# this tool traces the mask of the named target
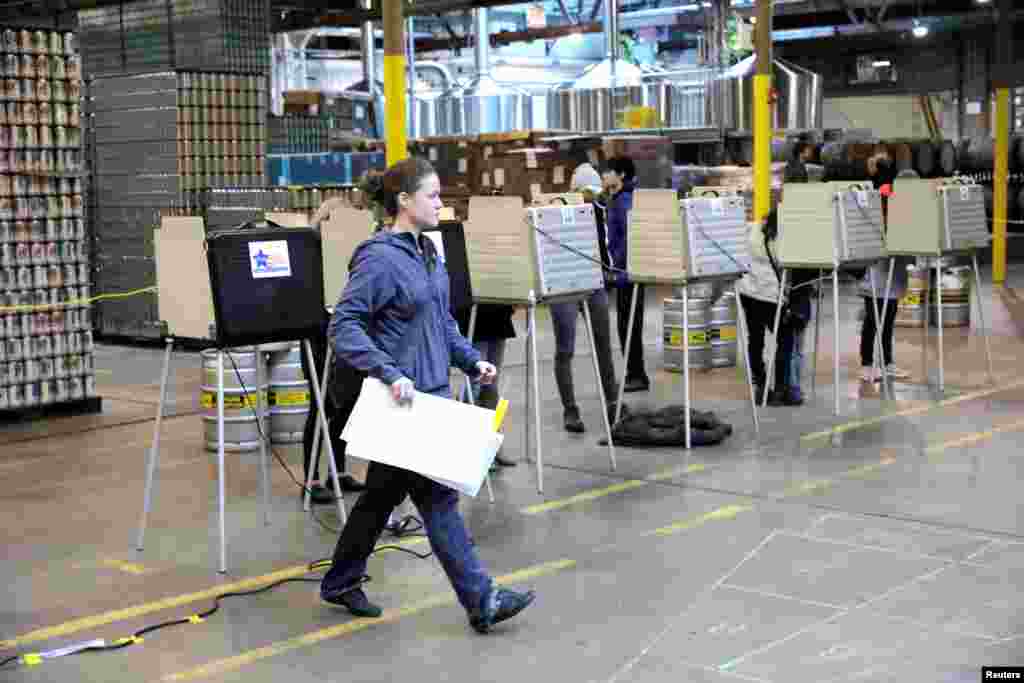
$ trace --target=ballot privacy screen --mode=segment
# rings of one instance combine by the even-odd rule
[[[207,239],[208,259],[216,325],[216,340],[219,347],[241,346],[303,339],[321,335],[326,318],[323,290],[322,246],[319,235],[311,228],[282,228],[268,223],[268,227],[242,227],[210,234]]]

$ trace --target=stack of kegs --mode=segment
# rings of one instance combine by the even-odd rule
[[[270,430],[271,442],[277,444],[302,442],[303,432],[311,404],[311,390],[302,366],[301,355],[304,351],[300,342],[288,342],[272,347],[264,347],[269,352],[267,361],[269,380]]]
[[[907,265],[908,274],[906,295],[900,299],[894,324],[899,327],[907,327],[916,328],[923,327],[925,318],[925,295],[929,280],[928,270],[922,258],[920,263]]]
[[[736,301],[732,293],[720,294],[711,283],[701,283],[688,286],[687,310],[684,310],[681,288],[674,292],[674,298],[664,299],[664,317],[663,332],[665,369],[671,372],[682,372],[684,368],[684,315],[687,324],[689,336],[689,362],[691,368],[698,369],[735,366],[737,361]]]
[[[257,423],[257,350],[253,347],[240,347],[224,350],[223,367],[224,401],[224,439],[226,452],[251,452],[259,449],[260,429]],[[202,377],[200,395],[206,450],[214,452],[218,450],[217,407],[218,380],[217,373],[217,350],[210,349],[202,352]],[[262,415],[266,416],[267,400],[267,384],[265,380],[260,385]]]
[[[938,300],[936,286],[941,287],[942,301],[942,327],[966,327],[970,325],[970,282],[972,271],[970,267],[965,266],[941,267],[940,283],[936,284],[933,269],[931,281],[931,290],[929,295],[931,327],[938,326]]]

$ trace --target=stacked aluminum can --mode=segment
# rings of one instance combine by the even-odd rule
[[[92,295],[89,245],[86,234],[81,139],[81,69],[74,33],[0,28],[0,167],[0,410],[12,410],[79,400],[96,395],[90,299]]]

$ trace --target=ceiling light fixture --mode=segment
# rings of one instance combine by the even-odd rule
[[[891,62],[888,60],[881,60],[877,61],[874,61],[872,65],[874,68],[878,68],[891,67]]]
[[[915,19],[913,25],[912,29],[912,33],[915,38],[923,38],[928,35],[929,31],[928,26]]]

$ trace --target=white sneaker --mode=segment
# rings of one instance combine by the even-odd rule
[[[873,366],[862,367],[861,376],[861,380],[865,382],[873,382],[877,381],[878,377]]]
[[[907,379],[911,376],[909,372],[903,370],[892,364],[886,366],[886,374],[889,378],[896,379]]]

